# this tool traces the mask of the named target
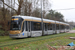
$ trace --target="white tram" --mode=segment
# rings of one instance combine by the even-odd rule
[[[34,17],[28,16],[22,16],[18,15],[20,16],[13,16],[11,21],[10,30],[9,36],[12,38],[20,38],[29,37],[33,37],[42,36],[42,31],[41,18]],[[44,35],[55,34],[56,34],[69,31],[69,24],[57,21],[47,19],[43,19],[43,25]]]

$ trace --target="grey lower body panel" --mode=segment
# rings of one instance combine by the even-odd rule
[[[18,34],[9,34],[10,38],[21,38],[28,37],[23,35],[22,34],[22,33]]]

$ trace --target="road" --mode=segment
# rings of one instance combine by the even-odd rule
[[[67,33],[75,33],[75,30],[71,30]]]

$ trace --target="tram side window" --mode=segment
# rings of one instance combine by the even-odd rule
[[[59,30],[59,24],[56,24],[56,29]]]
[[[28,28],[27,21],[23,22],[25,23],[26,31],[28,31]]]
[[[41,30],[41,23],[39,22],[33,22],[33,29],[34,31],[38,31]]]
[[[45,23],[45,31],[47,31],[47,23]]]
[[[67,30],[67,25],[66,28]]]
[[[52,24],[48,24],[48,30],[52,30]]]
[[[62,26],[62,31],[63,29],[63,24]]]
[[[68,30],[68,25],[67,28]]]
[[[66,26],[62,25],[62,29],[66,28],[64,27]]]
[[[67,26],[67,29],[69,29],[69,26]]]
[[[48,24],[48,30],[50,30],[50,24]]]
[[[63,24],[63,28],[64,30],[64,26]]]
[[[53,30],[55,30],[55,24],[53,24]]]
[[[24,30],[24,24],[23,22],[22,31],[23,33]]]
[[[64,24],[64,28],[65,30],[65,26]]]
[[[64,28],[65,30],[65,26],[64,24]]]
[[[50,30],[52,30],[52,24],[50,24]]]
[[[60,25],[60,30],[62,30],[62,25]]]

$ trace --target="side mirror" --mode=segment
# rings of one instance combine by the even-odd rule
[[[10,25],[10,23],[12,22],[8,21],[8,25]]]
[[[9,22],[8,20],[8,24],[9,26]]]

